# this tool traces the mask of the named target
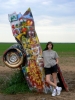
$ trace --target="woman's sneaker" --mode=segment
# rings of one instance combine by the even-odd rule
[[[56,96],[57,94],[57,92],[55,88],[52,93],[52,96]]]
[[[57,92],[56,90],[56,95],[60,95],[61,91],[62,91],[62,87],[58,87]]]

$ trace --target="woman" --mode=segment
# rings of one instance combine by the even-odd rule
[[[62,88],[57,86],[57,69],[58,59],[58,55],[56,51],[52,50],[53,48],[53,43],[52,42],[48,42],[45,49],[44,48],[43,54],[44,66],[46,78],[46,82],[52,86],[54,87],[52,92],[52,96],[60,95]],[[51,76],[53,79],[53,81],[51,81]]]

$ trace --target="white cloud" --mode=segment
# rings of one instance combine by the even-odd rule
[[[68,28],[66,26],[66,28],[63,26],[56,26],[58,27],[54,26],[56,27],[52,26],[48,26],[50,27],[43,27],[39,28],[41,27],[36,27],[36,31],[40,41],[42,42],[46,42],[50,41],[55,42],[74,42],[75,41],[75,37],[74,39],[75,36],[75,32],[74,34],[75,28],[66,29]]]
[[[6,24],[0,24],[0,31],[1,29],[0,34],[0,41],[3,42],[15,42],[15,39],[11,31],[11,29],[10,25]]]
[[[9,22],[8,19],[8,14],[4,14],[0,15],[0,24],[3,23],[1,24],[5,23],[8,23]]]
[[[38,26],[47,26],[51,24],[52,22],[51,18],[52,17],[43,15],[41,16],[35,16],[35,25]]]
[[[41,0],[39,0],[23,0],[26,2],[34,2],[32,3],[37,2]]]
[[[1,1],[1,3],[0,8],[5,9],[5,8],[11,10],[8,8],[13,8],[13,6],[16,6],[19,2],[19,0],[7,0],[9,1],[5,0],[3,1]]]
[[[48,5],[48,2],[44,1],[46,2],[42,2],[42,4],[47,5]]]
[[[44,5],[48,5],[53,2],[51,1],[53,0],[47,0],[46,2],[46,0],[41,3]]]
[[[40,20],[37,22],[36,23],[37,26],[46,26],[50,25],[52,21],[47,19],[43,19],[41,20]]]
[[[19,3],[21,1],[19,0],[9,0],[5,3],[8,5],[15,5]]]
[[[14,37],[13,37],[10,25],[8,18],[8,14],[10,14],[14,12],[15,10],[18,14],[19,12],[23,13],[30,7],[32,11],[35,23],[35,25],[36,31],[39,37],[40,41],[41,42],[48,41],[50,40],[54,42],[75,42],[75,12],[74,14],[75,8],[75,0],[7,0],[9,1],[5,0],[0,0],[0,5],[1,3],[0,8],[0,40],[1,42],[5,41],[9,42],[11,41],[15,41]],[[10,38],[5,38],[8,37]]]

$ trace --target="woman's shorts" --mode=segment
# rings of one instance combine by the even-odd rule
[[[52,74],[53,73],[57,73],[57,64],[49,68],[44,68],[45,70],[45,75]]]

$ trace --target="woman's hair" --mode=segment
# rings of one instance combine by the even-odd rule
[[[48,42],[46,45],[45,50],[44,48],[44,52],[46,50],[48,50],[48,45],[51,44],[52,46],[51,50],[52,48],[53,50],[53,43],[52,42]]]

